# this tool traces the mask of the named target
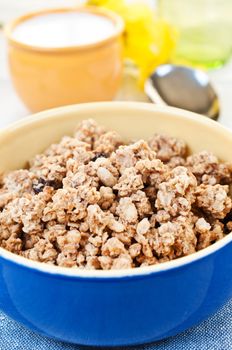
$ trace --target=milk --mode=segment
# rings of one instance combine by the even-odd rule
[[[45,48],[58,48],[74,46],[80,46],[98,42],[108,38],[115,32],[115,25],[111,20],[104,16],[94,14],[90,12],[63,12],[61,13],[53,13],[36,16],[22,22],[15,27],[12,34],[13,38],[14,39],[24,44]]]

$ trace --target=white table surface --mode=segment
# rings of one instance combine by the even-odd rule
[[[0,128],[4,127],[13,122],[30,114],[17,96],[11,83],[7,65],[7,53],[5,40],[2,31],[0,31],[0,111]],[[219,96],[221,107],[220,123],[228,127],[232,128],[232,65],[232,61],[220,69],[212,71],[209,74],[213,84]],[[0,0],[0,21],[5,22],[25,12],[46,6],[49,7],[53,6],[76,5],[79,1],[67,0],[46,0],[46,2],[42,2],[37,0]],[[146,101],[146,98],[142,92],[137,88],[135,83],[132,78],[126,77],[117,97],[118,100],[131,100]],[[80,3],[83,0],[79,0]]]

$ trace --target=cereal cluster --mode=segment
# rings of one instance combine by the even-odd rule
[[[229,189],[232,182],[232,166],[218,161],[216,156],[205,150],[197,154],[189,155],[184,141],[162,135],[155,134],[148,142],[141,140],[126,145],[115,131],[106,131],[92,120],[86,120],[81,123],[73,137],[66,136],[57,144],[53,144],[42,154],[36,155],[29,164],[28,169],[12,171],[2,176],[0,194],[0,245],[7,250],[33,260],[71,268],[100,269],[121,269],[151,265],[167,261],[191,254],[212,244],[232,230],[231,208],[232,204]]]

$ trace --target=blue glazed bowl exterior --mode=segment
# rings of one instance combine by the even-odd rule
[[[32,330],[44,335],[64,341],[85,345],[102,346],[114,346],[138,344],[159,340],[176,334],[200,322],[218,310],[232,295],[232,233],[205,249],[183,258],[153,266],[127,270],[101,271],[91,271],[63,268],[31,261],[0,248],[0,308],[9,316]],[[110,129],[118,131],[122,136],[136,139],[140,137],[149,138],[153,132],[165,132],[176,137],[184,137],[195,152],[208,148],[220,158],[231,162],[232,133],[214,122],[186,111],[164,107],[155,107],[151,104],[135,103],[102,103],[72,106],[44,112],[12,126],[0,133],[0,172],[5,170],[19,168],[30,158],[64,135],[72,133],[75,126],[80,120],[92,117]]]
[[[216,252],[182,266],[171,269],[135,276],[107,278],[67,276],[39,271],[2,258],[0,258],[0,307],[6,314],[33,330],[47,336],[65,341],[79,344],[109,346],[137,344],[159,340],[176,334],[204,320],[226,302],[232,295],[232,244],[231,242]]]

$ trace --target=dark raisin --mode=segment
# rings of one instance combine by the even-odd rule
[[[95,161],[99,158],[102,157],[106,158],[108,156],[104,153],[96,153],[92,159],[90,160]]]
[[[156,221],[155,226],[156,229],[160,227],[161,225],[158,221],[157,223]]]
[[[225,218],[221,220],[224,225],[225,225],[230,221],[232,221],[232,211],[230,211],[225,217]]]
[[[39,178],[37,183],[33,186],[33,191],[34,189],[35,194],[37,194],[43,191],[44,187],[46,186],[53,187],[55,191],[56,190],[62,187],[62,181],[56,180],[58,179],[50,180],[46,180],[42,178]]]
[[[37,183],[33,185],[33,190],[35,194],[37,194],[43,191],[46,181],[42,178],[39,178]]]
[[[37,187],[33,186],[33,190],[35,194],[37,194],[43,191],[43,188],[39,187]]]
[[[48,180],[45,182],[45,186],[49,186],[54,188],[56,190],[60,188],[62,188],[62,181],[60,181],[56,179],[52,180]]]
[[[43,178],[39,178],[38,181],[39,184],[44,184],[45,186],[46,180]]]

